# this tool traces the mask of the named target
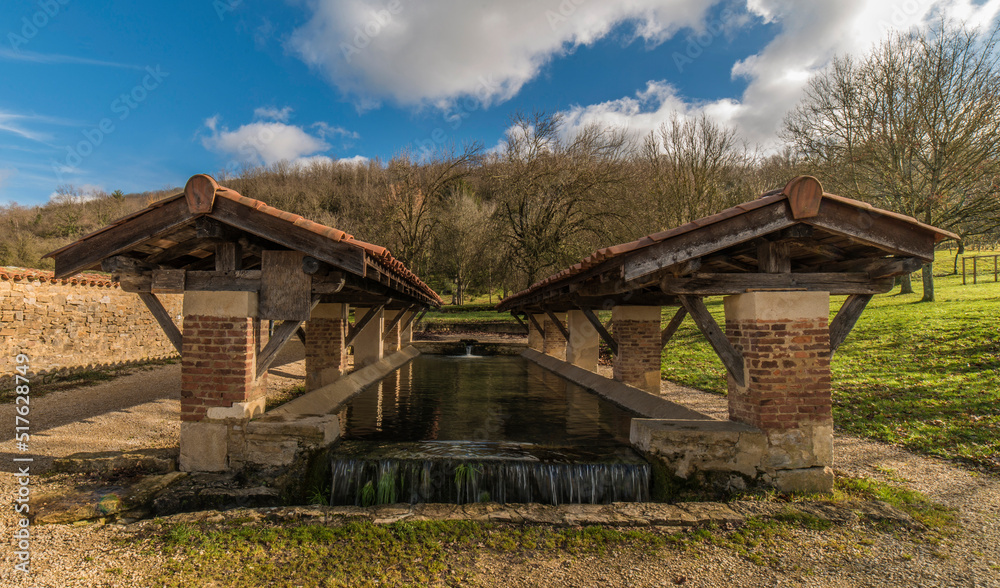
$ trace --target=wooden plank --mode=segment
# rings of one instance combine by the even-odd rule
[[[753,290],[776,290],[787,289],[817,291],[824,291],[834,295],[857,294],[875,294],[887,292],[892,289],[892,279],[872,279],[868,273],[832,273],[734,274],[723,273],[721,274],[698,274],[689,278],[665,278],[660,281],[660,288],[665,294],[676,295],[703,296],[740,294]]]
[[[618,346],[617,342],[594,313],[591,308],[580,308],[584,315],[609,347],[614,355],[618,355]]]
[[[860,317],[869,302],[872,298],[872,295],[852,295],[847,298],[830,325],[829,331],[830,345],[830,355],[832,357],[851,331]]]
[[[324,276],[312,276],[312,292],[315,294],[335,294],[341,292],[346,283],[344,275],[340,272],[334,272]]]
[[[237,242],[227,241],[216,243],[215,252],[215,267],[216,271],[235,271],[241,269],[242,255],[243,257],[242,248]]]
[[[724,364],[730,376],[741,386],[745,386],[744,359],[738,350],[733,346],[707,309],[702,298],[697,296],[681,296],[680,300],[685,308]]]
[[[364,250],[358,247],[335,241],[289,222],[265,213],[261,213],[226,198],[220,198],[215,203],[211,217],[229,225],[292,249],[299,251],[359,276],[364,277],[366,256]]]
[[[368,325],[375,317],[378,313],[384,309],[385,303],[378,306],[370,308],[361,320],[350,327],[344,343],[345,347],[350,346],[356,338]]]
[[[632,254],[623,263],[623,278],[628,281],[635,280],[669,266],[717,252],[727,248],[784,229],[796,223],[790,216],[786,201],[782,200],[771,204],[668,239]]]
[[[194,219],[197,215],[189,210],[185,198],[178,198],[161,206],[150,209],[120,224],[97,232],[58,252],[52,256],[55,261],[55,278],[64,278],[95,265],[103,259],[122,253],[142,243],[156,238]]]
[[[181,269],[160,269],[152,271],[151,276],[150,292],[154,293],[183,294],[185,287],[186,272]]]
[[[308,320],[311,312],[312,288],[311,277],[302,271],[302,260],[304,253],[297,251],[264,251],[262,259],[261,280],[259,303],[259,317],[264,319],[279,320]]]
[[[922,260],[915,258],[891,258],[872,265],[868,271],[869,275],[872,279],[876,279],[889,278],[908,274],[920,269],[923,264]]]
[[[178,328],[158,297],[154,294],[146,292],[139,293],[140,298],[144,303],[179,354],[183,354],[183,339],[181,331]]]
[[[682,323],[687,314],[687,311],[685,307],[681,306],[677,311],[674,316],[665,328],[661,331],[661,349],[665,347]]]
[[[569,338],[569,334],[567,329],[565,325],[556,317],[555,313],[550,310],[545,310],[546,313],[550,320],[554,323],[561,334],[568,343]]]

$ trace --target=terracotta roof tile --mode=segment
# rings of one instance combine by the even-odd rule
[[[0,280],[7,281],[36,281],[62,284],[104,287],[112,287],[118,284],[107,276],[93,274],[78,274],[74,277],[57,279],[52,271],[15,267],[0,267]]]

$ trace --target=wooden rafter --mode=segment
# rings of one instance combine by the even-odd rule
[[[525,313],[528,319],[538,332],[544,335],[544,330],[543,326],[539,324],[533,313]]]
[[[867,272],[839,273],[814,273],[698,274],[689,278],[665,278],[660,281],[660,288],[665,294],[676,295],[701,296],[741,294],[753,290],[797,290],[824,291],[834,295],[869,294],[877,294],[887,292],[893,288],[893,280],[889,278],[873,279]]]
[[[567,342],[569,341],[569,335],[568,331],[566,327],[551,310],[545,310],[546,313],[550,321],[554,323],[560,333]]]

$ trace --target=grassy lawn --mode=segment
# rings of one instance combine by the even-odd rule
[[[961,275],[939,277],[935,279],[936,303],[919,303],[921,286],[918,275],[913,279],[916,294],[902,296],[890,294],[875,297],[833,360],[834,419],[838,427],[851,433],[901,445],[920,452],[963,461],[1000,472],[1000,285],[981,275],[979,285],[961,285]],[[725,394],[726,386],[723,366],[689,318],[665,349],[662,364],[663,378],[711,392]],[[706,302],[721,325],[723,311],[721,298]],[[939,254],[938,271],[951,269],[950,255]],[[831,305],[831,319],[845,297],[835,297]],[[664,309],[666,319],[674,309]]]

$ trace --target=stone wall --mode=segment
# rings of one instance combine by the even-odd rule
[[[16,354],[29,354],[31,370],[37,381],[50,379],[55,375],[90,369],[130,364],[150,360],[177,356],[176,351],[151,314],[136,294],[124,292],[105,276],[81,275],[68,279],[54,279],[52,272],[14,268],[0,268],[0,388],[6,389],[12,384]],[[171,315],[180,320],[182,295],[160,295],[161,299]]]

